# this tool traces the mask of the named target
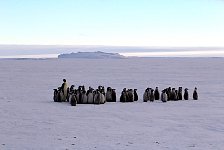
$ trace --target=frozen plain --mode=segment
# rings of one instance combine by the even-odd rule
[[[106,60],[102,59],[78,59],[74,60],[70,59],[26,60],[0,60],[0,149],[7,150],[54,149],[59,150],[72,149],[85,150],[139,150],[137,149],[166,150],[222,150],[224,146],[224,79],[224,58],[132,58],[128,59],[110,59]],[[99,85],[110,86],[116,89],[118,99],[121,91],[124,87],[129,88],[137,88],[140,100],[134,103],[107,103],[103,105],[77,105],[77,107],[72,107],[67,103],[54,103],[52,97],[53,89],[61,85],[63,78],[66,78],[69,84],[91,86],[95,88]],[[162,103],[161,102],[147,103],[142,103],[142,95],[145,88],[150,87],[154,88],[158,86],[160,90],[168,86],[175,87],[181,86],[190,88],[190,99],[192,99],[192,93],[194,86],[198,87],[199,98],[198,102],[193,100]]]

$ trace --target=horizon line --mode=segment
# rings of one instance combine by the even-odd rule
[[[174,57],[179,58],[209,58],[216,57],[223,58],[224,56],[224,51],[177,51],[179,52],[173,51],[168,52],[162,51],[164,52],[121,52],[117,53],[127,58],[157,58],[155,57],[162,58],[170,58]],[[4,56],[0,56],[0,59],[48,59],[53,58],[57,59],[60,54],[58,53],[54,53],[56,54],[37,54],[29,55],[31,54],[25,55],[16,55]],[[107,52],[102,51],[102,52],[106,53]],[[66,54],[70,54],[72,53],[68,53]],[[90,51],[89,53],[91,53]],[[86,59],[88,59],[87,57]]]
[[[143,46],[135,45],[137,46],[133,45],[90,45],[86,44],[88,45],[76,44],[0,44],[0,46],[69,46],[86,47],[84,46],[88,47],[92,47],[90,46],[95,47],[131,47],[148,48],[224,48],[224,46],[158,46],[154,45],[150,46],[141,45]]]

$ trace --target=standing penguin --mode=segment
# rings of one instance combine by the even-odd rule
[[[175,88],[172,88],[172,90],[170,96],[170,100],[176,100],[176,95]]]
[[[70,88],[68,86],[67,90],[67,94],[66,98],[67,102],[69,102],[70,92]]]
[[[94,97],[94,104],[100,104],[100,93],[98,88],[95,92]]]
[[[187,100],[189,99],[188,89],[186,88],[185,87],[184,94],[184,99]]]
[[[54,89],[54,94],[53,98],[54,102],[58,102],[58,90],[56,89]]]
[[[176,101],[179,100],[178,94],[178,90],[175,90],[175,99]]]
[[[166,93],[168,97],[168,101],[171,100],[171,87],[169,87],[168,89],[167,87]]]
[[[160,94],[157,86],[154,93],[155,100],[159,100],[160,98]]]
[[[163,102],[167,102],[167,100],[168,98],[165,90],[163,90],[161,94],[161,101]]]
[[[95,102],[96,90],[93,90],[93,104],[95,104]]]
[[[124,88],[121,94],[120,98],[120,102],[126,102],[127,100],[127,95],[126,88]]]
[[[112,89],[112,102],[116,102],[116,94],[115,89]]]
[[[134,89],[134,101],[138,101],[138,98],[137,89]]]
[[[64,80],[63,78],[63,83],[61,87],[63,95],[62,97],[62,101],[66,101],[68,93],[67,94],[68,90],[68,85],[65,78]]]
[[[134,97],[133,90],[132,89],[128,89],[127,96],[128,97],[127,102],[134,102]]]
[[[112,102],[112,91],[111,87],[108,87],[106,93],[106,101],[108,102]]]
[[[149,95],[150,97],[149,92],[149,88],[147,88],[144,93],[143,96],[143,102],[147,102],[150,98]]]
[[[196,86],[193,93],[193,98],[194,100],[198,100],[198,96],[197,89]]]
[[[182,87],[179,87],[178,92],[178,100],[182,100]]]
[[[155,98],[154,95],[154,91],[155,90],[151,89],[150,100],[150,102],[154,102]]]
[[[58,102],[62,102],[63,97],[64,95],[62,91],[61,87],[58,87]]]
[[[87,104],[88,102],[86,92],[84,89],[82,92],[82,102],[83,104]]]
[[[82,90],[81,86],[79,86],[77,92],[77,103],[80,104],[82,103]]]
[[[71,106],[76,106],[77,102],[77,97],[75,92],[72,92],[70,95],[70,99],[69,97],[70,101]]]
[[[94,102],[93,98],[94,100],[93,90],[90,86],[89,89],[87,92],[87,100],[88,104],[93,104]]]
[[[101,93],[100,91],[99,96],[100,100],[100,104],[104,104],[106,102],[105,93]]]

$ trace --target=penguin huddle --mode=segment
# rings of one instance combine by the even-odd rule
[[[72,105],[70,106],[75,106],[78,104],[103,104],[107,102],[115,102],[117,101],[115,89],[108,87],[107,88],[106,93],[104,86],[100,86],[99,85],[97,89],[93,89],[91,86],[87,91],[84,86],[78,86],[77,90],[73,84],[70,88],[69,88],[67,83],[65,79],[63,79],[63,83],[61,87],[58,87],[58,89],[54,89],[54,94],[53,98],[54,102],[68,102]],[[175,88],[173,88],[169,87],[162,90],[160,95],[159,88],[157,87],[156,86],[155,90],[151,88],[146,88],[144,93],[143,96],[143,102],[152,102],[160,100],[163,102],[172,101],[176,101],[184,99],[185,100],[189,100],[189,97],[188,88],[184,88],[184,94],[182,94],[182,87],[179,87],[177,91]],[[120,100],[122,103],[138,101],[138,98],[137,89],[128,89],[124,88],[121,93]],[[194,100],[198,100],[198,96],[197,89],[196,86],[193,93],[193,98]]]
[[[71,85],[70,89],[69,86],[66,91],[67,91],[67,95],[64,95],[61,87],[58,87],[58,89],[54,89],[54,97],[53,95],[54,102],[70,102],[71,106],[75,106],[78,104],[103,104],[106,102],[116,102],[116,94],[115,89],[113,89],[110,87],[108,87],[106,93],[104,86],[98,86],[98,88],[96,89],[94,89],[91,87],[90,86],[88,90],[85,89],[85,86],[79,86],[76,90],[74,87],[76,86],[72,85]],[[66,97],[66,98],[64,101],[63,98]]]
[[[63,102],[68,101],[68,96],[69,90],[68,85],[65,78],[64,80],[63,78],[63,83],[60,88],[59,86],[58,89],[54,89],[54,94],[53,98],[55,102]]]
[[[155,100],[159,100],[159,99],[163,102],[171,101],[175,101],[182,100],[184,97],[184,100],[189,100],[189,97],[188,88],[185,88],[184,91],[184,96],[182,93],[182,87],[179,87],[177,91],[175,88],[173,88],[169,87],[163,90],[162,89],[161,95],[160,97],[160,93],[157,86],[155,90],[154,90],[151,88],[147,88],[144,93],[143,96],[143,102],[149,102],[147,101],[153,102]],[[193,93],[193,100],[198,100],[198,95],[196,86]]]
[[[128,89],[127,91],[125,87],[121,93],[120,100],[120,102],[126,103],[124,102],[131,102],[138,101],[138,98],[137,89]]]
[[[108,102],[112,102],[116,101],[116,94],[114,90],[110,87],[107,88],[107,92],[105,92],[105,90],[104,86],[98,86],[98,88],[96,89],[91,88],[93,87],[89,87],[89,88],[86,92],[85,87],[86,86],[79,86],[78,89],[74,89],[74,85],[73,87],[72,85],[69,91],[69,98],[68,100],[72,106],[76,106],[76,104],[103,104],[107,101]],[[115,93],[115,97],[114,95]]]

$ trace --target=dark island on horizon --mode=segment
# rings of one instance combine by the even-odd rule
[[[125,56],[121,55],[118,53],[108,53],[100,51],[95,51],[97,52],[80,52],[74,53],[74,52],[66,54],[62,54],[58,55],[59,60],[60,59],[69,58],[80,58],[95,59],[122,59],[126,58]]]

